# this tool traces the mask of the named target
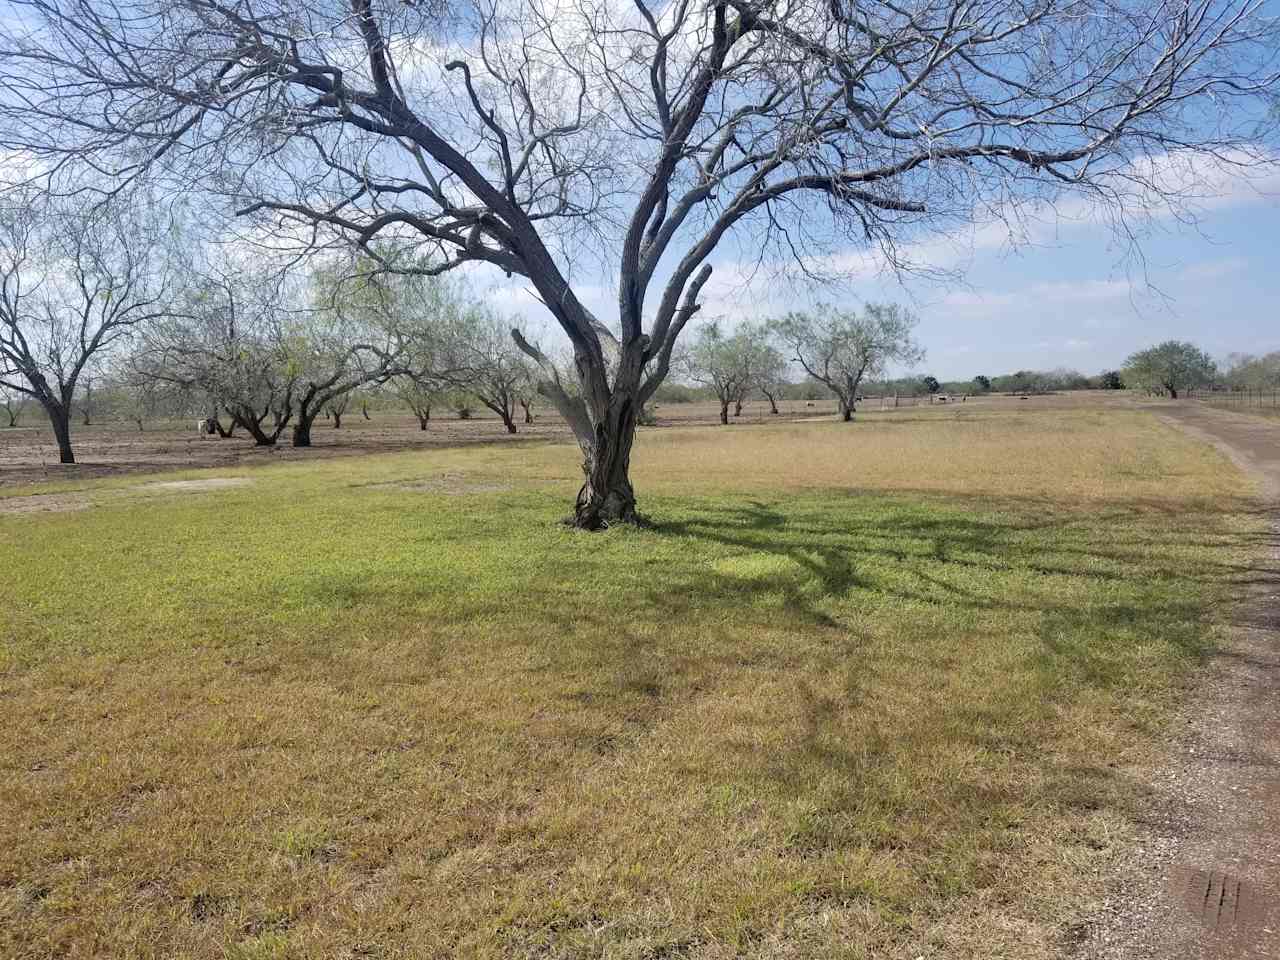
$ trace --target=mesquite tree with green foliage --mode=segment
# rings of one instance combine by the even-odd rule
[[[794,358],[811,378],[826,386],[837,398],[842,419],[847,422],[853,419],[860,386],[864,380],[882,377],[892,364],[908,366],[922,360],[924,353],[911,334],[918,320],[910,312],[895,304],[867,304],[862,311],[842,310],[830,305],[820,305],[811,313],[791,312],[774,323],[779,338],[794,352]]]
[[[1216,364],[1210,356],[1192,343],[1182,341],[1170,340],[1155,346],[1132,354],[1126,361],[1122,376],[1127,384],[1157,391],[1165,391],[1176,400],[1181,392],[1211,383],[1217,372]]]
[[[700,326],[682,361],[688,378],[712,389],[720,405],[720,421],[722,425],[728,425],[730,404],[735,404],[739,407],[751,389],[756,386],[763,371],[765,348],[760,329],[744,326],[730,334],[723,333],[718,322],[713,321]]]

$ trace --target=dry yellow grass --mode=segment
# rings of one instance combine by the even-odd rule
[[[0,624],[0,956],[179,957],[1051,957],[1076,911],[1093,895],[1096,867],[1127,835],[1134,797],[1124,769],[1151,752],[1171,703],[1212,636],[1211,608],[1249,556],[1248,490],[1222,458],[1134,410],[1021,411],[990,407],[866,417],[862,423],[647,430],[636,453],[636,483],[658,529],[582,536],[557,526],[577,469],[570,446],[456,450],[258,469],[252,485],[196,495],[112,497],[80,513],[0,516]]]

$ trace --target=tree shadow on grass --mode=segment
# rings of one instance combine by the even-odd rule
[[[733,550],[774,555],[806,570],[820,587],[805,596],[838,597],[869,583],[856,572],[859,559],[897,560],[922,589],[896,589],[902,599],[937,599],[936,594],[947,595],[948,602],[981,608],[1054,609],[1053,602],[1019,603],[959,586],[942,574],[949,568],[1014,572],[1135,584],[1141,581],[1207,581],[1239,587],[1280,582],[1280,573],[1272,561],[1198,557],[1191,566],[1178,557],[1179,551],[1205,547],[1257,556],[1276,544],[1277,509],[1245,498],[1180,506],[1143,500],[1087,502],[1065,505],[1030,497],[965,497],[930,495],[925,503],[896,496],[869,498],[859,493],[827,495],[828,507],[784,510],[759,498],[701,508],[694,518],[659,523],[658,535],[685,537]],[[752,582],[703,571],[682,596],[747,589]],[[1228,518],[1264,521],[1258,529],[1244,530],[1228,526]],[[818,615],[794,589],[788,599],[797,608]],[[771,589],[769,582],[755,581],[756,588]],[[857,509],[864,498],[871,508]],[[887,513],[874,509],[887,503]]]

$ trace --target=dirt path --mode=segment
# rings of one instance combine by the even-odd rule
[[[1240,571],[1240,602],[1230,613],[1231,637],[1210,664],[1208,680],[1185,709],[1173,762],[1162,770],[1138,772],[1151,791],[1148,808],[1152,813],[1140,846],[1114,879],[1112,895],[1099,915],[1090,920],[1073,954],[1078,957],[1165,960],[1256,960],[1280,957],[1280,423],[1211,409],[1193,402],[1162,406],[1160,419],[1212,444],[1260,482],[1270,527],[1255,561]]]

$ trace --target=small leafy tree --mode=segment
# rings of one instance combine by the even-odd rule
[[[989,392],[991,388],[991,381],[986,375],[978,375],[973,378],[973,382],[978,391],[983,392]]]
[[[13,388],[7,388],[0,384],[0,411],[4,416],[4,426],[11,428],[17,427],[25,410],[27,398],[25,394]]]
[[[345,393],[331,399],[325,407],[326,416],[331,419],[333,428],[336,429],[341,429],[341,419],[348,408],[352,394],[350,393]]]
[[[1105,390],[1121,390],[1125,389],[1125,383],[1123,378],[1119,371],[1111,370],[1103,372],[1100,376],[1099,380],[1101,388]]]
[[[892,363],[909,365],[923,359],[923,352],[911,334],[918,320],[910,312],[895,304],[868,303],[861,313],[823,305],[811,313],[791,312],[775,323],[779,336],[794,352],[796,360],[810,377],[826,386],[838,399],[842,418],[846,422],[853,420],[859,388],[864,379],[881,377]]]
[[[429,428],[432,408],[445,394],[444,387],[423,374],[407,374],[392,380],[391,387],[394,393],[408,408],[419,423],[420,430],[425,431]]]
[[[718,322],[712,321],[701,326],[682,361],[688,378],[712,389],[720,405],[720,421],[723,426],[729,424],[729,409],[731,404],[740,404],[753,385],[759,359],[759,344],[755,330],[744,328],[729,336],[723,333]]]
[[[1148,349],[1136,352],[1126,360],[1123,373],[1125,381],[1150,389],[1167,392],[1171,398],[1178,399],[1180,392],[1210,383],[1217,374],[1216,364],[1209,355],[1190,342],[1169,340]]]
[[[444,336],[443,352],[448,368],[442,375],[457,387],[471,395],[485,407],[498,415],[509,433],[516,434],[515,411],[520,399],[532,391],[534,378],[529,362],[511,337],[508,324],[496,314],[476,304]]]
[[[923,386],[926,391],[931,394],[937,394],[941,389],[941,384],[939,380],[930,375],[925,375],[921,381]]]
[[[790,385],[789,366],[786,356],[771,342],[765,340],[761,345],[756,374],[756,386],[769,403],[771,415],[778,415],[780,411],[777,405],[777,400]]]

